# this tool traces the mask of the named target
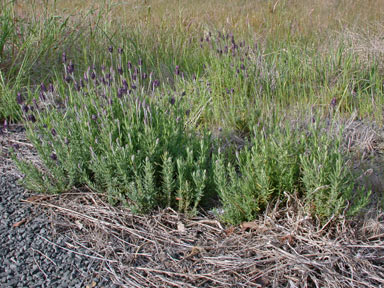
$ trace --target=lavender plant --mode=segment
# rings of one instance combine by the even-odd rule
[[[24,103],[19,96],[27,128],[27,134],[42,160],[43,166],[39,168],[32,163],[18,160],[18,166],[26,176],[24,180],[28,188],[35,191],[57,193],[68,191],[73,187],[90,186],[93,190],[107,194],[112,204],[123,203],[138,212],[147,212],[157,207],[173,206],[186,213],[195,213],[200,201],[210,186],[210,167],[211,139],[209,133],[205,131],[195,132],[185,125],[186,112],[183,108],[182,100],[167,96],[157,90],[160,82],[149,73],[145,72],[142,63],[123,65],[120,55],[122,52],[119,48],[117,66],[103,67],[98,72],[95,67],[91,67],[79,78],[76,73],[76,65],[63,55],[64,75],[48,88],[42,84],[39,90],[39,100],[31,104]],[[110,47],[111,57],[114,52]]]
[[[215,162],[214,176],[220,198],[223,205],[224,213],[222,217],[226,222],[237,224],[243,221],[252,221],[270,205],[274,205],[278,200],[284,203],[286,199],[286,193],[294,193],[304,200],[307,212],[322,222],[327,221],[332,217],[340,214],[347,210],[350,215],[357,213],[367,204],[370,193],[360,187],[356,187],[354,175],[350,171],[346,156],[342,149],[341,136],[335,138],[323,133],[323,127],[315,125],[311,127],[311,134],[301,130],[277,125],[261,131],[254,129],[249,143],[245,149],[237,152],[235,161],[231,163],[220,152]]]

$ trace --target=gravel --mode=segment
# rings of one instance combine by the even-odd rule
[[[107,278],[97,272],[103,265],[102,261],[78,254],[90,254],[85,248],[75,248],[71,241],[65,234],[59,235],[52,233],[49,216],[39,209],[21,201],[29,196],[21,187],[16,184],[17,176],[2,174],[0,180],[0,287],[114,287]]]
[[[8,146],[2,134],[0,165],[0,287],[91,287],[116,287],[103,272],[103,261],[85,255],[92,255],[85,247],[76,246],[65,233],[57,233],[48,214],[42,209],[22,201],[32,196],[18,184],[19,176],[14,173],[10,173],[9,165],[5,165],[5,161],[9,164],[9,160],[3,157]]]

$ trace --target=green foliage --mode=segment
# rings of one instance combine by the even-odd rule
[[[363,207],[368,197],[355,184],[339,138],[334,138],[324,127],[312,126],[304,131],[296,127],[281,126],[281,115],[273,115],[276,121],[259,130],[250,128],[271,118],[270,113],[279,110],[282,116],[296,108],[316,107],[317,112],[327,114],[332,103],[332,110],[347,114],[356,110],[360,116],[382,117],[383,91],[383,78],[377,59],[360,58],[351,45],[331,38],[325,30],[319,39],[317,28],[295,27],[297,7],[282,5],[273,13],[268,12],[271,4],[261,4],[251,21],[243,22],[249,10],[238,3],[227,7],[241,7],[242,12],[230,21],[225,7],[221,22],[211,14],[213,30],[187,19],[201,19],[205,5],[193,5],[193,10],[152,9],[151,13],[139,7],[117,11],[124,4],[104,5],[68,16],[68,12],[58,13],[55,1],[40,11],[37,4],[23,17],[16,15],[16,1],[3,2],[0,14],[0,119],[18,120],[22,115],[26,121],[32,114],[37,122],[25,121],[28,135],[42,161],[42,166],[16,159],[28,188],[36,192],[58,193],[86,185],[99,192],[106,193],[112,204],[123,203],[137,212],[148,212],[158,207],[171,206],[184,213],[195,214],[200,203],[213,203],[218,192],[224,209],[223,219],[231,224],[252,219],[279,199],[284,201],[284,192],[295,193],[304,199],[307,212],[323,220],[341,213],[346,209],[352,214]],[[229,149],[216,155],[215,142],[204,128],[211,131],[224,130],[248,139],[244,149],[235,152]],[[45,98],[35,105],[39,93],[27,93],[41,83],[54,82],[55,92],[45,92]],[[60,59],[64,50],[75,64],[75,73],[62,73]],[[22,94],[28,107],[35,111],[22,112],[15,99],[18,92]],[[92,66],[102,64],[109,66],[91,80]],[[81,88],[78,71],[86,70],[87,79]],[[235,30],[249,31],[233,36]],[[126,78],[126,86],[123,94],[121,84]],[[254,31],[268,35],[254,37]],[[324,47],[324,39],[329,40],[329,47]],[[127,11],[136,11],[126,18]],[[70,84],[63,82],[63,75]],[[124,70],[120,76],[119,68]]]
[[[310,135],[307,139],[307,148],[305,153],[300,155],[303,185],[305,189],[304,198],[305,205],[308,212],[323,220],[340,214],[345,210],[349,209],[348,213],[352,215],[362,209],[368,202],[370,194],[360,187],[355,187],[354,177],[351,171],[352,167],[346,162],[346,156],[342,150],[341,135],[333,139],[327,135],[328,130],[322,129],[317,129],[311,128]]]
[[[261,131],[254,129],[249,145],[251,147],[238,152],[234,163],[228,163],[221,153],[215,163],[214,175],[219,195],[223,205],[224,214],[222,216],[223,220],[232,224],[236,224],[242,221],[250,221],[256,218],[258,214],[264,211],[268,205],[273,205],[278,200],[284,202],[286,197],[284,192],[295,193],[303,197],[307,212],[323,221],[327,220],[334,215],[338,215],[349,208],[349,214],[354,214],[367,204],[369,193],[361,189],[356,189],[354,178],[346,161],[346,155],[342,152],[341,136],[335,139],[323,131],[324,127],[311,126],[310,133],[287,127],[281,127],[277,126]]]
[[[27,186],[36,191],[63,192],[72,188],[87,185],[97,191],[106,192],[112,203],[125,203],[137,212],[147,212],[157,207],[173,206],[186,213],[195,213],[197,206],[210,185],[208,176],[210,167],[209,161],[211,146],[209,133],[202,131],[198,135],[185,125],[185,111],[181,108],[180,101],[153,102],[156,96],[154,91],[149,95],[140,88],[123,92],[124,96],[118,93],[115,81],[110,85],[90,83],[82,90],[77,91],[72,85],[58,81],[55,93],[45,92],[45,101],[38,102],[38,107],[33,114],[24,114],[26,119],[32,115],[37,119],[35,123],[26,121],[28,129],[26,133],[36,149],[43,163],[43,169],[29,168],[32,164],[18,161],[19,166],[27,176],[25,180]],[[65,107],[61,107],[58,103],[65,103]]]
[[[250,221],[253,219],[269,205],[282,196],[283,191],[292,192],[299,188],[300,184],[300,161],[299,155],[303,152],[305,147],[303,140],[297,132],[287,127],[283,129],[276,128],[260,131],[254,128],[249,145],[250,148],[246,148],[236,153],[235,163],[226,163],[221,154],[216,161],[215,170],[215,179],[223,205],[224,211],[223,218],[230,223],[238,223],[242,221]]]

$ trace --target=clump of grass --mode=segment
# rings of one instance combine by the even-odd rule
[[[80,22],[75,23],[74,20],[70,26],[70,21],[69,17],[65,17],[36,13],[32,15],[17,13],[18,2],[14,1],[2,1],[0,5],[0,114],[0,119],[7,118],[13,121],[18,121],[21,115],[21,111],[15,100],[15,96],[18,91],[25,90],[35,87],[42,81],[46,81],[54,76],[57,69],[60,68],[60,51],[65,50],[76,50],[85,39],[80,39],[84,28]]]

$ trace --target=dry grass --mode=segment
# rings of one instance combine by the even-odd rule
[[[32,197],[26,201],[47,208],[53,217],[56,229],[71,239],[68,247],[76,253],[75,247],[88,247],[89,257],[101,260],[103,269],[120,287],[378,287],[384,284],[384,234],[383,215],[378,215],[376,219],[371,219],[363,224],[339,219],[332,221],[321,227],[316,225],[316,221],[303,213],[297,198],[290,197],[285,209],[271,207],[265,215],[256,221],[244,223],[239,227],[223,227],[217,220],[210,217],[200,217],[188,219],[170,209],[148,216],[133,215],[128,209],[110,207],[105,201],[102,195],[78,191],[67,195],[46,197]]]
[[[163,0],[122,0],[98,1],[65,0],[54,2],[47,6],[45,1],[16,1],[15,13],[21,16],[44,15],[55,15],[66,16],[89,13],[91,11],[94,16],[103,11],[102,17],[110,22],[113,27],[121,29],[122,26],[138,28],[149,33],[153,29],[177,30],[180,28],[190,30],[213,29],[225,29],[240,34],[251,35],[256,34],[263,37],[283,37],[290,36],[303,38],[307,37],[320,38],[324,36],[329,36],[329,33],[347,27],[353,30],[357,28],[366,27],[370,24],[382,23],[382,16],[384,12],[383,1],[379,0],[328,0],[322,1],[286,0],[267,1],[263,0],[227,1],[215,0],[211,1]]]

